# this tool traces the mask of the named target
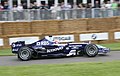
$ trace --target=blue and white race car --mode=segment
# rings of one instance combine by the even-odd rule
[[[45,38],[43,39],[42,39],[31,44],[25,44],[25,41],[23,41],[13,42],[11,46],[12,48],[12,53],[18,54],[17,55],[20,60],[26,61],[31,59],[32,58],[47,57],[45,56],[50,57],[48,56],[52,57],[50,56],[55,57],[70,56],[78,56],[85,55],[89,57],[94,57],[100,53],[106,54],[107,53],[111,50],[110,49],[96,44],[88,43],[74,43],[60,44],[53,42]]]

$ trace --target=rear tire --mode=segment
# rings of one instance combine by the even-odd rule
[[[89,57],[95,57],[98,53],[98,47],[94,44],[88,44],[87,46],[86,44],[84,51],[85,49],[85,54]]]
[[[30,48],[25,46],[25,47],[20,48],[18,52],[18,58],[23,61],[27,61],[31,59],[32,55],[32,51],[34,51]]]

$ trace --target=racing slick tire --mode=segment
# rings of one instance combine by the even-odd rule
[[[20,48],[18,52],[18,58],[23,61],[27,61],[31,59],[32,57],[32,51],[34,51],[30,48],[25,46],[25,47]]]
[[[95,57],[98,53],[98,47],[94,44],[89,44],[85,46],[85,54],[89,57]]]

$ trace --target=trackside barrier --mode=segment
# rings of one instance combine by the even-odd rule
[[[21,38],[32,37],[39,37],[39,39],[41,39],[45,37],[46,36],[51,36],[49,35],[58,36],[56,37],[61,36],[65,36],[74,35],[74,41],[72,42],[85,42],[88,40],[82,41],[80,41],[80,34],[92,34],[91,36],[91,38],[93,34],[94,35],[95,33],[98,37],[98,41],[97,38],[92,40],[89,40],[93,43],[98,43],[96,44],[107,43],[120,42],[120,29],[115,29],[117,30],[105,31],[87,31],[75,32],[71,32],[67,33],[69,32],[64,33],[60,32],[62,33],[51,33],[53,34],[49,33],[41,34],[42,33],[32,34],[19,34],[9,35],[5,35],[0,37],[1,38],[3,39],[3,46],[0,46],[0,48],[10,48],[10,38],[18,38],[23,37]],[[105,39],[104,41],[104,37],[102,41],[102,38],[100,41],[99,38],[100,40],[99,35],[104,35],[105,34],[108,33],[108,39]]]
[[[5,35],[20,34],[24,34],[39,33],[52,33],[57,32],[55,33],[64,32],[79,31],[77,32],[84,31],[90,31],[97,30],[101,31],[100,30],[104,31],[108,30],[119,29],[120,27],[120,17],[112,17],[110,18],[88,18],[80,19],[64,20],[49,20],[41,21],[39,20],[23,22],[17,21],[19,22],[0,22],[0,35]]]
[[[39,20],[54,20],[52,19],[57,20],[59,19],[60,20],[72,19],[83,18],[104,18],[116,16],[120,16],[120,9],[118,8],[114,9],[116,8],[112,9],[114,8],[109,9],[111,8],[77,8],[79,9],[75,9],[59,10],[54,11],[56,12],[51,12],[54,10],[46,9],[33,9],[17,10],[1,10],[0,13],[0,21],[19,21],[23,20],[21,21],[25,20],[23,21]]]

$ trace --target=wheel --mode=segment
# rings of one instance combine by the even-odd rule
[[[33,50],[28,47],[25,46],[25,47],[20,48],[18,52],[18,58],[23,61],[25,61],[30,60],[32,56],[32,52]]]
[[[85,54],[89,57],[95,57],[98,53],[98,47],[94,44],[88,44],[87,46],[86,44],[84,51],[85,49]]]

